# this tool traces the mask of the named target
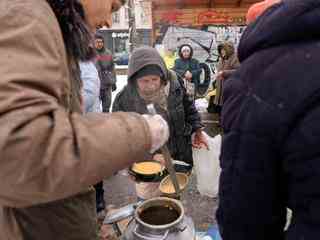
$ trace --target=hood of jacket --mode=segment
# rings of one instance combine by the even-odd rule
[[[240,41],[238,53],[240,62],[242,62],[258,51],[266,49],[303,41],[309,41],[319,39],[320,35],[319,27],[320,15],[320,1],[308,0],[284,0],[270,7],[255,21],[247,27]]]
[[[180,46],[178,52],[179,57],[182,59],[184,59],[182,55],[182,48],[186,46],[190,48],[190,50],[191,50],[189,59],[191,59],[193,56],[194,51],[191,45],[189,44],[184,44]]]
[[[226,53],[226,59],[230,58],[235,52],[235,48],[233,44],[230,42],[225,42],[223,43],[218,46],[218,50],[219,54],[221,54],[221,50],[224,49]]]
[[[253,4],[249,9],[246,16],[246,23],[249,24],[256,20],[263,12],[271,6],[275,4],[280,2],[282,0],[264,0],[264,1]]]
[[[163,74],[164,78],[164,80],[168,79],[169,74],[166,65],[164,61],[160,55],[157,50],[151,47],[140,47],[135,50],[132,54],[129,61],[128,72],[128,84],[132,84],[134,79],[133,76],[138,72],[145,67],[149,65],[154,65],[158,66],[161,70]]]

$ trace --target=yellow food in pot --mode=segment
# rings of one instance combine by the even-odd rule
[[[163,185],[161,189],[163,191],[161,192],[172,194],[170,193],[175,193],[175,189],[173,184],[171,181],[169,182],[165,185]],[[181,187],[180,185],[179,187]]]
[[[162,165],[160,163],[154,162],[140,162],[142,163],[137,163],[133,165],[132,170],[133,171],[139,174],[144,174],[148,175],[160,173],[163,169]]]
[[[159,187],[161,192],[165,194],[172,194],[176,192],[174,186],[170,177],[171,176],[168,176],[164,179],[163,179]],[[180,173],[176,173],[177,179],[179,185],[179,189],[180,191],[185,189],[188,183],[188,177],[186,174]]]

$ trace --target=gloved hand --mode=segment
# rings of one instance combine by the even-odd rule
[[[112,84],[112,92],[116,91],[117,89],[117,85],[116,84]]]
[[[155,116],[147,115],[143,115],[143,116],[147,122],[148,125],[151,133],[151,148],[150,153],[153,153],[161,147],[166,143],[169,137],[169,128],[167,122],[159,115],[153,115]]]
[[[153,156],[153,160],[161,163],[161,165],[165,166],[166,163],[164,158],[163,154],[156,154]]]

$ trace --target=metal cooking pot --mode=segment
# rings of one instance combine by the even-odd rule
[[[195,240],[195,231],[194,224],[191,218],[186,217],[185,214],[184,209],[180,201],[168,198],[155,198],[146,201],[137,207],[135,211],[134,220],[129,224],[122,237],[123,240]]]

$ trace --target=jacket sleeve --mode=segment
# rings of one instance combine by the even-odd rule
[[[103,84],[102,83],[102,77],[103,79],[102,72],[101,61],[98,59],[96,59],[95,65],[97,70],[100,82],[100,89]]]
[[[0,20],[2,34],[0,40],[0,134],[0,205],[12,207],[25,207],[61,199],[87,189],[91,185],[136,161],[143,160],[151,145],[150,129],[140,115],[124,113],[108,114],[89,114],[85,116],[74,113],[68,113],[62,104],[70,92],[70,86],[63,43],[54,14],[48,11],[43,13],[26,2],[21,10],[20,6],[11,6],[5,10],[0,6],[1,13]]]
[[[236,69],[240,67],[240,63],[238,58],[237,55],[234,55],[232,59],[231,60],[230,67],[231,65],[232,69]]]
[[[115,68],[114,58],[112,57],[111,69],[111,73],[113,78],[113,84],[116,85],[117,83],[116,69]]]
[[[86,63],[80,62],[81,78],[83,82],[82,97],[83,95],[84,104],[84,108],[86,113],[90,112],[94,112],[96,111],[95,107],[96,107],[97,102],[99,102],[100,89],[100,81],[97,70],[94,64],[92,63]]]
[[[200,65],[198,60],[194,59],[192,59],[194,67],[195,68],[191,70],[191,71],[193,78],[199,78],[202,70],[201,71]]]
[[[196,108],[193,100],[189,98],[184,87],[183,82],[182,84],[182,79],[178,77],[178,80],[182,89],[183,93],[183,103],[185,114],[185,116],[186,122],[190,124],[192,128],[192,133],[199,129],[203,128],[204,126],[201,121],[201,118],[199,113]]]
[[[122,103],[121,98],[121,96],[124,90],[122,90],[122,91],[118,93],[113,103],[112,108],[112,112],[118,112],[122,111],[125,112],[126,110]]]
[[[231,69],[233,70],[224,70],[222,74],[223,78],[226,79],[230,77],[230,76],[236,72],[236,69]]]

